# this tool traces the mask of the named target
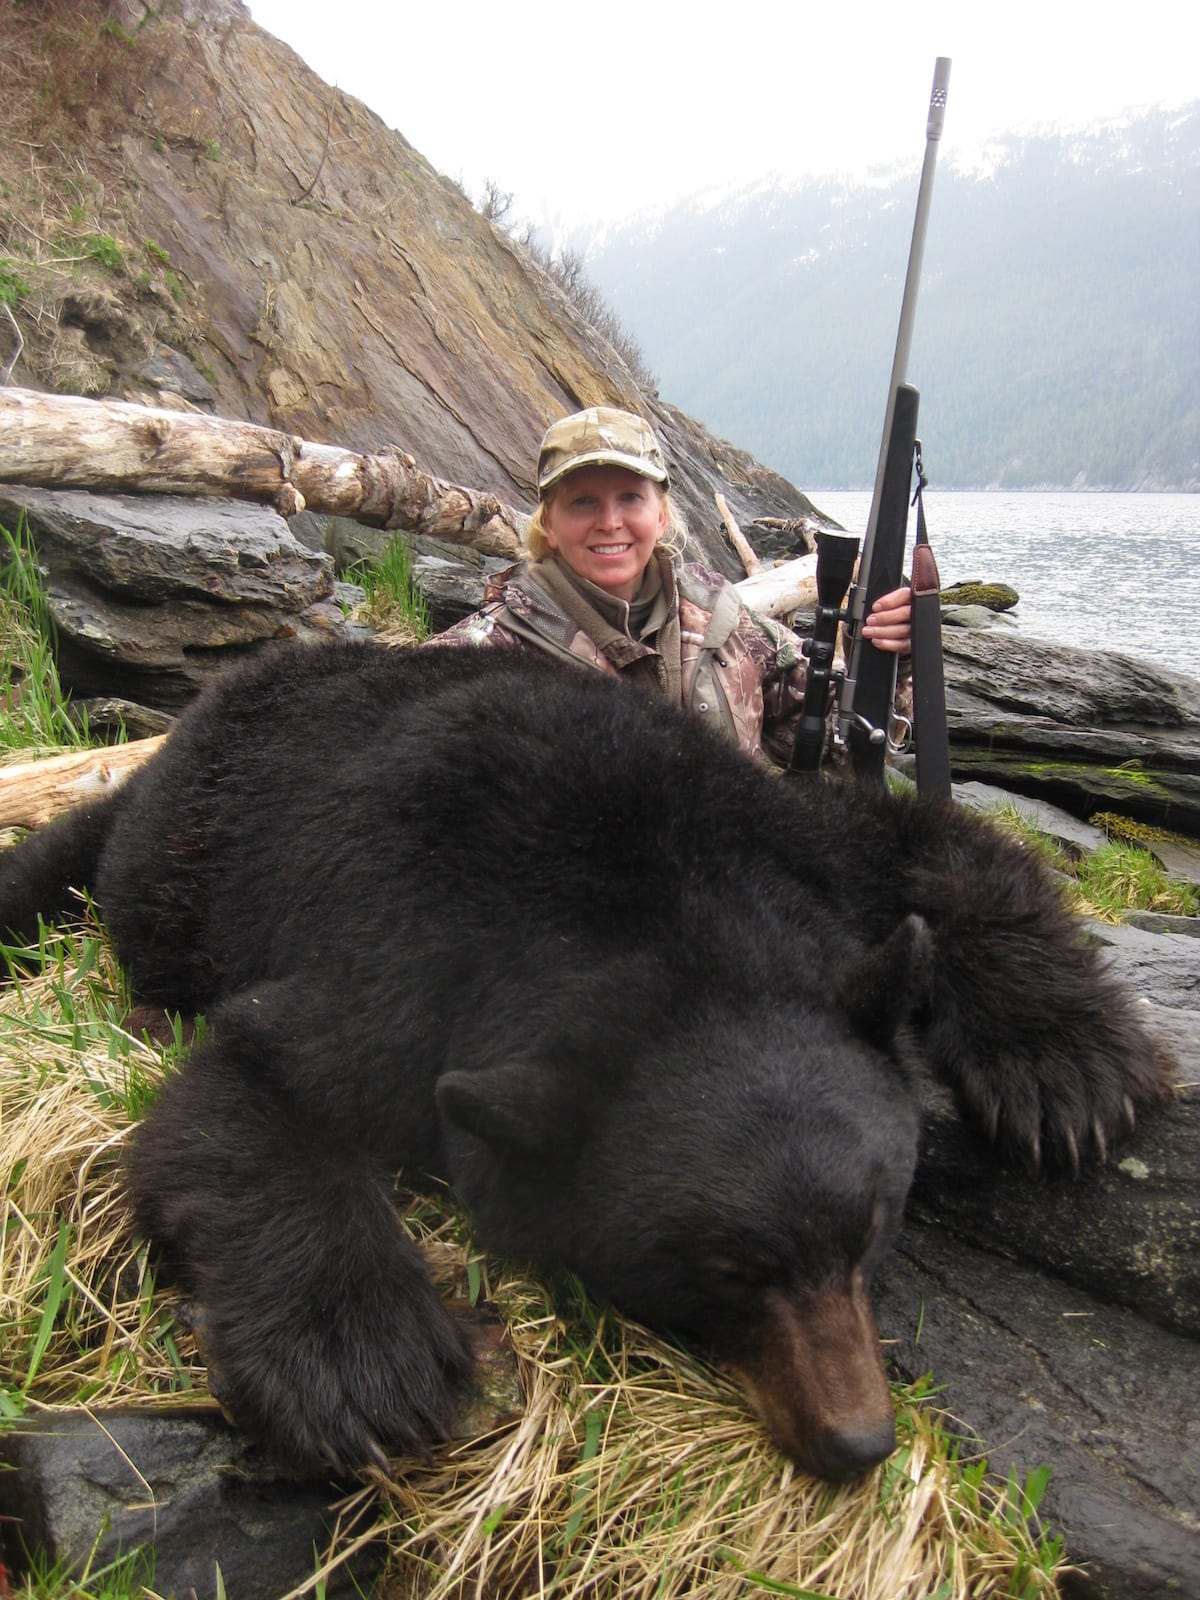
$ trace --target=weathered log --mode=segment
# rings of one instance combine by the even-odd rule
[[[96,799],[117,787],[161,746],[166,734],[125,744],[59,755],[0,767],[0,828],[39,828],[60,811],[85,800]]]
[[[714,498],[730,541],[740,558],[748,576],[754,576],[762,571],[762,562],[752,548],[742,532],[723,494],[716,492]]]
[[[287,517],[305,509],[352,517],[373,526],[436,535],[500,556],[515,557],[521,548],[526,516],[488,493],[452,485],[419,470],[410,454],[390,447],[373,456],[313,442],[246,421],[4,387],[0,391],[0,482],[40,487],[88,488],[108,492],[216,495],[268,504]]]
[[[810,554],[783,563],[775,568],[763,570],[738,582],[735,586],[744,604],[760,614],[775,617],[784,617],[797,610],[812,609],[816,603],[816,554]]]

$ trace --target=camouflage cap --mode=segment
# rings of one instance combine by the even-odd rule
[[[643,419],[629,412],[609,407],[593,407],[561,419],[550,426],[543,437],[538,460],[538,486],[541,497],[566,474],[583,467],[594,465],[615,465],[652,480],[664,488],[668,487],[669,478],[661,448],[653,431]]]

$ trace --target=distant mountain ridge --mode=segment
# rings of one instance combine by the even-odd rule
[[[1013,137],[989,147],[990,166],[974,174],[943,166],[937,173],[909,377],[922,394],[921,425],[931,477],[944,487],[1200,490],[1200,102],[1088,131]],[[719,204],[688,202],[576,246],[585,250],[589,273],[641,346],[665,394],[720,435],[736,438],[782,474],[813,488],[869,487],[873,479],[915,205],[916,177],[907,175],[856,187],[836,180],[732,195]]]

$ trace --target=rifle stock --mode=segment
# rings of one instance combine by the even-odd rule
[[[855,536],[822,531],[817,534],[817,601],[812,638],[807,644],[808,675],[790,768],[796,774],[816,774],[823,752],[830,683],[837,678],[832,666],[838,623],[850,621],[843,603],[852,578],[860,541]],[[919,400],[917,390],[901,384],[893,403],[870,571],[859,571],[858,587],[867,613],[878,597],[898,587],[902,577]],[[848,700],[854,708],[843,733],[857,778],[882,782],[887,751],[888,722],[895,691],[897,657],[872,647],[857,632],[850,643],[847,668],[836,688],[844,711]]]
[[[862,597],[861,615],[866,615],[879,597],[898,587],[902,580],[919,404],[918,391],[903,383],[896,388],[879,497],[874,540],[869,567],[860,573],[857,587]],[[875,648],[861,635],[861,622],[854,629],[843,692],[844,734],[856,777],[882,783],[887,752],[888,724],[896,686],[897,656]]]

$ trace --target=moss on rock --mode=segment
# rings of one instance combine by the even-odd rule
[[[1019,602],[1019,593],[1006,584],[968,581],[941,590],[941,600],[943,604],[960,606],[977,605],[997,613],[1009,610]]]
[[[1103,811],[1096,813],[1088,819],[1093,826],[1099,827],[1111,838],[1138,845],[1152,845],[1156,843],[1174,843],[1185,846],[1192,842],[1184,835],[1134,820],[1116,813]]]

